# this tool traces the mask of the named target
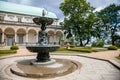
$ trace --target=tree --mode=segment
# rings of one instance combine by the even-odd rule
[[[116,37],[115,39],[116,35],[115,36],[116,32],[120,30],[120,26],[118,26],[119,21],[118,20],[118,10],[120,10],[120,4],[119,6],[114,4],[111,4],[99,12],[99,16],[102,20],[103,21],[106,33],[110,35],[106,35],[108,36],[111,35],[112,45],[115,45]]]
[[[63,1],[65,2],[61,3],[60,8],[62,10],[65,17],[64,20],[64,28],[68,31],[69,34],[71,30],[72,29],[74,35],[78,38],[79,38],[80,44],[80,46],[83,46],[87,44],[90,40],[92,32],[93,32],[92,27],[94,23],[95,19],[94,17],[95,17],[93,13],[94,8],[90,6],[91,5],[87,2],[85,1],[87,0],[65,0]],[[84,41],[87,40],[85,44],[83,44],[83,40]],[[68,38],[72,36],[71,35],[70,33],[68,36]]]

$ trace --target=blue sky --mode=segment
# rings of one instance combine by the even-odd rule
[[[0,0],[1,1],[6,1],[15,3],[20,4],[27,5],[31,6],[44,8],[48,11],[54,12],[57,16],[59,20],[59,21],[63,20],[64,17],[61,10],[59,8],[60,3],[61,3],[65,0]],[[120,6],[120,0],[88,0],[86,1],[90,2],[91,5],[96,8],[97,12],[98,11],[102,9],[112,3],[119,4]]]

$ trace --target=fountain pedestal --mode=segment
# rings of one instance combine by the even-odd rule
[[[43,53],[39,52],[37,55],[36,59],[38,60],[35,62],[43,62],[50,61],[50,59],[49,52],[45,52]]]

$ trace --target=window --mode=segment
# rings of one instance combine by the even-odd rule
[[[23,35],[18,35],[18,44],[23,44]]]

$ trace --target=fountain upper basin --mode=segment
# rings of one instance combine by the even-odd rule
[[[52,52],[58,49],[59,47],[59,45],[33,45],[31,46],[32,45],[26,47],[29,51],[34,52]]]

